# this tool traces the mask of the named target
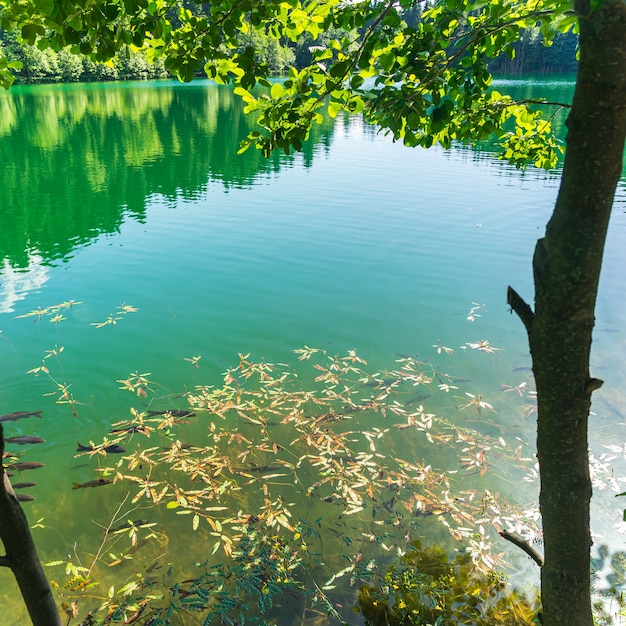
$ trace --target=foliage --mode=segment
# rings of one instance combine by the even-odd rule
[[[381,584],[374,586],[367,585],[360,588],[358,607],[369,626],[388,626],[444,624],[462,624],[466,626],[521,626],[541,623],[537,606],[515,592],[505,592],[505,580],[502,575],[493,571],[481,572],[475,569],[468,554],[460,553],[450,562],[444,551],[438,546],[423,548],[418,540],[412,543],[412,550],[402,557],[400,567],[394,566],[387,571]]]
[[[350,47],[354,48],[358,39],[358,31],[354,29],[350,31],[333,27],[330,27],[314,39],[309,36],[302,37],[297,41],[295,51],[295,67],[302,69],[312,64],[314,60],[314,56],[317,51],[323,49],[332,49],[331,42],[338,41],[353,42]]]
[[[1,0],[0,19],[5,28],[17,28],[25,42],[58,50],[67,46],[100,62],[110,60],[121,50],[143,48],[150,59],[162,59],[168,71],[187,82],[203,69],[207,76],[220,82],[232,82],[250,112],[258,112],[260,129],[251,133],[242,148],[255,145],[267,155],[274,150],[301,150],[313,124],[321,122],[324,108],[334,117],[341,111],[366,114],[367,119],[409,146],[450,145],[452,141],[476,142],[495,133],[504,139],[503,156],[520,167],[530,161],[543,168],[555,165],[559,149],[548,122],[538,113],[524,113],[527,103],[519,103],[490,90],[489,61],[504,53],[515,55],[514,45],[523,29],[538,26],[547,44],[557,32],[570,30],[576,21],[568,13],[569,3],[559,0],[485,3],[478,0],[452,1],[423,5],[416,1],[343,3],[338,0],[285,1],[270,0],[260,3],[237,0],[221,0],[208,5],[184,5],[164,0],[111,1],[105,5],[66,1],[53,8],[44,3],[36,13],[15,0]],[[310,63],[302,68],[291,67],[286,82],[270,85],[267,58],[262,51],[271,38],[281,46],[310,40]],[[258,82],[272,88],[269,95],[250,91]],[[518,131],[505,131],[506,120],[514,120]],[[0,71],[5,87],[10,80],[7,68]],[[245,44],[252,37],[261,54]],[[403,20],[403,10],[410,24]]]
[[[133,507],[122,514],[120,506],[105,530],[103,541],[88,567],[83,565],[77,554],[74,559],[51,561],[45,565],[52,568],[63,567],[66,581],[62,584],[53,579],[52,583],[61,599],[61,608],[70,621],[83,615],[81,625],[127,623],[169,624],[176,615],[177,623],[189,614],[202,614],[204,624],[212,623],[214,616],[229,623],[266,623],[260,616],[272,609],[275,599],[296,586],[289,572],[299,565],[298,550],[285,544],[278,537],[251,523],[244,531],[230,561],[223,563],[211,562],[207,559],[196,564],[196,571],[183,583],[174,580],[172,565],[168,567],[163,554],[148,560],[138,558],[138,549],[149,540],[158,545],[163,543],[163,533],[152,528],[157,524],[130,519],[120,524],[138,507]],[[106,594],[102,594],[98,568],[103,560],[117,571],[115,584],[110,586]],[[132,574],[124,573],[119,567],[126,563],[133,563]],[[85,613],[79,609],[89,603],[93,607]]]

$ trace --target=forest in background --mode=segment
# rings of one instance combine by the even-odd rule
[[[157,79],[171,76],[162,61],[154,63],[148,61],[143,53],[127,49],[125,53],[116,55],[111,63],[97,63],[85,56],[77,55],[66,49],[55,51],[51,49],[40,50],[37,46],[19,42],[16,32],[0,31],[0,48],[10,61],[19,61],[24,65],[15,74],[17,83],[57,83]],[[503,55],[491,62],[490,71],[496,74],[516,75],[525,73],[538,74],[555,74],[574,73],[577,68],[576,52],[578,41],[577,35],[571,32],[556,34],[551,46],[544,45],[544,38],[538,28],[525,30],[514,46],[515,54],[513,58]],[[250,32],[241,42],[239,51],[250,45],[262,61],[267,64],[273,74],[280,75],[290,66],[305,67],[310,61],[311,54],[309,48],[313,42],[304,39],[295,45],[281,45],[275,40],[256,32]],[[333,38],[338,34],[330,31],[322,37]]]

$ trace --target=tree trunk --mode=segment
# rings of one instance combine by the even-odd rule
[[[592,10],[590,0],[577,0],[575,7],[580,26],[580,65],[571,112],[568,121],[567,148],[558,198],[544,238],[538,241],[533,261],[535,288],[535,313],[509,287],[509,303],[522,319],[528,332],[538,399],[538,425],[537,444],[541,486],[540,503],[544,534],[545,560],[541,576],[541,593],[545,626],[592,626],[590,587],[590,546],[589,505],[592,491],[589,470],[587,429],[592,394],[603,382],[590,377],[589,362],[595,305],[605,241],[615,190],[621,174],[626,131],[626,3],[621,0],[607,0]]]
[[[26,517],[14,494],[8,478],[0,460],[0,538],[5,548],[5,555],[0,557],[0,566],[9,567],[13,572],[27,607],[33,626],[62,626],[60,615],[37,553]],[[3,429],[0,423],[0,458],[4,450]]]

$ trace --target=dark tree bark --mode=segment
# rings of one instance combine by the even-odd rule
[[[538,427],[537,444],[541,486],[540,503],[544,534],[545,558],[541,576],[541,593],[545,626],[592,626],[590,587],[590,550],[591,544],[589,506],[592,491],[589,470],[587,429],[592,394],[603,382],[590,376],[589,365],[595,305],[606,235],[616,187],[621,174],[626,132],[626,1],[608,0],[598,3],[587,0],[576,0],[575,7],[580,26],[580,65],[568,127],[566,154],[558,199],[544,237],[538,241],[534,254],[535,312],[509,287],[509,303],[525,324],[528,333],[538,397]]]
[[[0,566],[5,566],[11,569],[15,577],[27,607],[33,626],[62,626],[61,618],[34,544],[27,519],[13,492],[9,479],[0,460],[0,537],[5,549],[5,555],[0,557]],[[0,423],[0,459],[4,450],[3,428]]]

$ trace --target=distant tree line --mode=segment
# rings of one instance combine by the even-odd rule
[[[578,63],[576,57],[578,42],[578,36],[570,31],[565,33],[557,32],[554,36],[552,45],[546,46],[541,32],[538,28],[524,30],[519,39],[513,45],[514,55],[511,59],[508,55],[502,55],[491,63],[489,67],[490,71],[497,74],[520,74],[524,73],[545,74],[553,74],[572,73],[577,71]]]
[[[0,48],[11,61],[21,61],[24,67],[16,73],[16,83],[88,82],[102,81],[152,79],[169,77],[169,73],[162,62],[151,63],[142,52],[128,49],[108,63],[97,63],[85,56],[77,55],[66,49],[55,51],[51,49],[41,50],[36,46],[20,42],[16,32],[0,31]],[[514,52],[512,56],[503,55],[490,64],[490,70],[497,74],[520,74],[524,73],[547,74],[571,73],[577,70],[576,52],[578,36],[570,32],[556,34],[552,45],[545,46],[541,32],[537,29],[527,29],[513,47]],[[324,46],[328,39],[355,36],[355,33],[324,32],[325,41],[302,40],[294,45],[283,44],[257,31],[251,31],[242,38],[237,53],[249,46],[253,47],[260,61],[266,64],[274,75],[280,75],[289,66],[305,67],[311,60],[310,46]],[[409,11],[405,17],[408,23],[419,20],[419,15]]]
[[[16,72],[16,83],[64,83],[163,78],[169,75],[162,62],[152,63],[147,60],[144,54],[128,50],[127,54],[118,55],[111,63],[97,63],[85,56],[73,54],[67,49],[56,51],[50,49],[40,50],[37,46],[19,42],[15,31],[0,31],[0,48],[10,61],[19,61],[23,64],[22,69]]]

